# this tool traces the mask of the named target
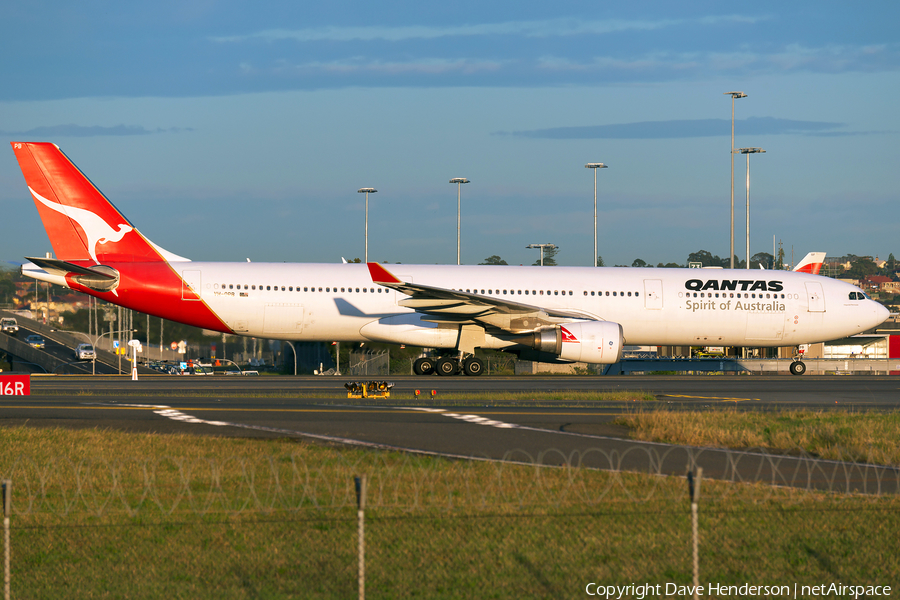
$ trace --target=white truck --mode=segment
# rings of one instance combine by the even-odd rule
[[[19,329],[17,322],[15,318],[2,318],[0,321],[0,330],[5,334],[17,336]]]

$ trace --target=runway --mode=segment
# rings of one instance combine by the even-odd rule
[[[4,398],[0,412],[0,426],[11,425],[114,428],[123,431],[261,437],[288,437],[330,443],[458,457],[645,472],[660,475],[684,475],[687,465],[703,466],[705,476],[734,481],[752,481],[837,491],[900,493],[900,474],[897,470],[801,457],[774,456],[754,451],[737,452],[639,442],[627,439],[627,430],[611,423],[622,412],[637,410],[637,402],[529,402],[526,393],[542,391],[631,390],[654,394],[658,401],[641,403],[641,408],[708,409],[724,405],[743,410],[770,410],[776,408],[895,410],[900,398],[900,380],[889,377],[642,377],[396,378],[392,399],[373,402],[337,398],[348,378],[284,377],[169,377],[143,377],[139,382],[117,377],[32,377],[32,397]],[[454,392],[517,391],[526,394],[513,402],[454,401]],[[425,399],[414,400],[414,389],[425,390]]]

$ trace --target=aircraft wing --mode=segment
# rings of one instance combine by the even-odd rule
[[[549,309],[524,303],[456,290],[402,281],[378,263],[366,263],[374,283],[393,289],[409,296],[397,304],[427,315],[426,322],[466,324],[476,323],[496,328],[509,333],[528,333],[543,327],[578,320],[599,320],[596,316],[574,310]]]

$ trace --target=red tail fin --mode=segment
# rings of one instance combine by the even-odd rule
[[[108,262],[155,262],[164,260],[158,248],[141,235],[129,222],[62,152],[54,143],[12,142],[12,146],[57,258],[69,261],[91,261],[97,264]]]
[[[826,257],[826,252],[809,252],[804,258],[792,271],[818,275]]]

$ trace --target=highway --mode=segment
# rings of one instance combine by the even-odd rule
[[[74,350],[77,345],[91,341],[87,335],[58,330],[34,320],[22,317],[6,311],[0,311],[0,316],[16,318],[19,329],[17,336],[0,335],[0,350],[14,357],[14,369],[37,373],[68,374],[91,374],[94,368],[97,374],[118,374],[119,372],[130,373],[130,362],[102,349],[98,349],[96,365],[92,366],[91,361],[78,361],[74,355]],[[33,348],[24,341],[31,335],[38,335],[45,340],[45,348]],[[150,369],[139,367],[140,372],[153,373]],[[109,338],[102,338],[108,344]]]
[[[784,456],[775,457],[754,451],[736,454],[705,448],[689,448],[628,440],[625,429],[611,422],[624,412],[658,408],[708,410],[723,406],[739,410],[769,410],[780,408],[896,410],[900,398],[900,379],[893,377],[701,377],[571,377],[395,378],[390,400],[347,399],[343,386],[347,377],[300,377],[144,376],[135,382],[123,377],[33,376],[31,397],[4,398],[0,410],[0,427],[13,425],[111,428],[125,431],[224,436],[297,438],[309,441],[459,457],[635,471],[666,475],[684,475],[686,464],[704,466],[705,475],[728,480],[754,481],[848,491],[900,493],[900,470]],[[530,401],[528,392],[561,391],[638,391],[655,395],[655,402]],[[454,393],[516,391],[525,396],[505,401],[453,400]],[[424,392],[417,400],[414,395],[415,388]]]

